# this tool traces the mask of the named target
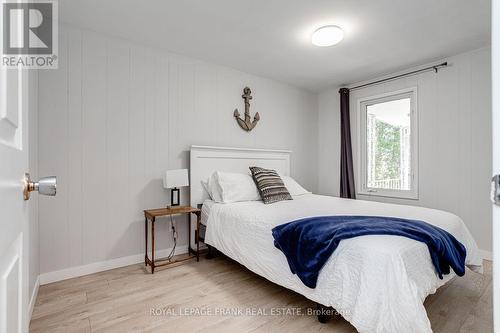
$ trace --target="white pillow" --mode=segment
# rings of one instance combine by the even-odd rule
[[[250,175],[241,173],[230,173],[217,171],[215,174],[218,185],[221,191],[221,199],[223,203],[227,203],[243,201],[256,201],[261,200],[260,195],[253,179]]]
[[[288,176],[286,176],[280,175],[280,176],[283,181],[285,186],[289,192],[291,196],[298,196],[312,193],[305,189],[292,178]]]
[[[210,193],[208,187],[208,180],[206,181],[201,180],[201,183],[204,190],[210,195]]]
[[[208,184],[208,178],[206,181],[202,180],[201,181],[202,186],[205,191],[208,195],[211,200],[213,200],[212,195],[209,189]]]
[[[219,186],[216,173],[214,172],[208,179],[208,180],[205,184],[202,180],[202,183],[207,191],[212,200],[218,203],[222,202],[221,190]]]

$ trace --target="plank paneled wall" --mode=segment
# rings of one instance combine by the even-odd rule
[[[491,49],[487,47],[447,58],[450,67],[441,69],[438,74],[429,72],[354,91],[350,96],[351,127],[355,173],[357,177],[357,150],[358,128],[357,123],[358,99],[411,87],[418,87],[419,173],[419,200],[396,199],[358,195],[359,199],[380,201],[422,206],[445,210],[456,214],[462,218],[478,243],[479,247],[487,252],[492,251],[492,220],[491,203],[489,197],[492,159],[491,128]],[[338,86],[320,93],[319,98],[319,149],[319,160],[318,189],[320,193],[338,195],[339,185],[339,177],[340,133],[329,131],[332,125],[335,129],[340,127]]]
[[[284,149],[292,150],[292,174],[310,190],[316,191],[317,135],[317,100],[315,94],[287,85],[220,66],[166,52],[154,50],[117,39],[62,25],[61,29],[59,70],[39,71],[39,175],[58,175],[58,193],[56,198],[40,198],[39,216],[40,230],[40,271],[44,273],[144,253],[144,209],[165,206],[168,202],[168,193],[162,186],[161,178],[165,169],[189,168],[189,148],[191,144]],[[251,113],[259,112],[262,120],[250,134],[240,129],[233,118],[234,108],[244,111],[242,91],[247,84],[252,90]],[[172,244],[166,223],[161,223],[157,229],[159,249],[169,248]],[[178,219],[180,245],[187,245],[187,225]],[[182,188],[182,202],[188,204],[188,188]]]

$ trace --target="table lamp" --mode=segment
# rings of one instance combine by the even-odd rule
[[[167,170],[164,175],[163,181],[163,185],[165,189],[171,189],[171,201],[170,199],[171,206],[179,206],[180,198],[180,194],[179,187],[189,186],[188,169],[178,169],[174,170]]]

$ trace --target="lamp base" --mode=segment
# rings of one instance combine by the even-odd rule
[[[171,189],[171,195],[170,206],[179,206],[180,204],[180,192],[178,188],[175,188]]]

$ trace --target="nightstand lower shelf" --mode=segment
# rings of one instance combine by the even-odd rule
[[[145,261],[145,265],[147,266],[148,265],[152,267],[152,271],[154,268],[171,265],[193,259],[197,258],[197,256],[195,255],[190,254],[189,256],[183,258],[175,259],[175,258],[170,260],[165,258],[161,258],[155,259],[155,262],[153,263],[146,254]]]
[[[198,209],[190,207],[181,207],[144,210],[145,220],[145,266],[151,266],[151,274],[154,274],[155,267],[167,266],[186,261],[195,258],[199,261],[199,256],[200,252],[199,247],[200,242],[198,238],[201,219],[201,211]],[[189,245],[187,257],[177,258],[170,259],[162,258],[155,259],[155,229],[156,217],[168,216],[173,215],[177,215],[180,214],[188,214],[186,215],[194,214],[197,216],[197,220],[195,233],[196,251]],[[148,221],[150,221],[151,227],[151,259],[148,255]],[[188,218],[189,236],[191,233],[191,220]]]

